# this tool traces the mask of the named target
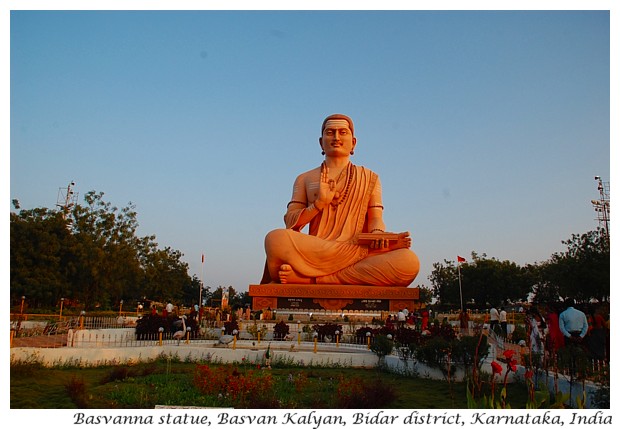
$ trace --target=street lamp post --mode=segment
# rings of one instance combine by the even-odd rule
[[[64,298],[61,298],[60,306],[59,321],[62,317],[62,314],[64,302]]]
[[[20,316],[23,316],[24,305],[25,299],[27,297],[23,296],[22,295],[21,299]]]
[[[122,314],[122,310],[123,302],[125,301],[121,300],[120,301],[119,312],[119,316],[123,315]]]

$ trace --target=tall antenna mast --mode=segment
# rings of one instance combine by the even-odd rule
[[[603,182],[600,176],[595,176],[594,179],[598,182],[599,200],[590,200],[597,215],[597,219],[600,227],[604,230],[608,240],[609,240],[610,205],[610,187],[609,182]]]
[[[75,185],[75,181],[71,181],[66,189],[61,187],[59,189],[56,206],[61,210],[63,218],[67,221],[67,217],[70,211],[75,205],[77,201],[78,195],[72,190]],[[69,218],[68,223],[69,221],[68,227],[70,227],[71,220]]]

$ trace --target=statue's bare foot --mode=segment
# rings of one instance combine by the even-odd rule
[[[285,284],[310,284],[312,279],[305,277],[301,276],[296,273],[291,266],[287,264],[280,265],[279,275],[280,283]]]

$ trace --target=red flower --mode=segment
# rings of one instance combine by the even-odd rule
[[[503,370],[502,366],[497,362],[495,361],[494,360],[491,364],[493,374],[501,374]]]
[[[511,371],[516,372],[517,368],[516,367],[516,360],[510,360],[508,363],[508,367]]]
[[[524,376],[527,379],[531,379],[533,376],[533,371],[528,369],[525,373]]]
[[[515,352],[516,351],[512,350],[508,349],[510,350],[505,350],[503,354],[505,358],[509,360],[512,359],[513,356]]]

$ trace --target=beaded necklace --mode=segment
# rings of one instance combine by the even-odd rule
[[[350,161],[347,165],[339,175],[336,182],[339,182],[343,173],[346,169],[346,184],[343,191],[339,196],[334,198],[330,204],[334,207],[338,206],[345,201],[350,189],[352,181],[353,175],[352,173],[353,165]]]

